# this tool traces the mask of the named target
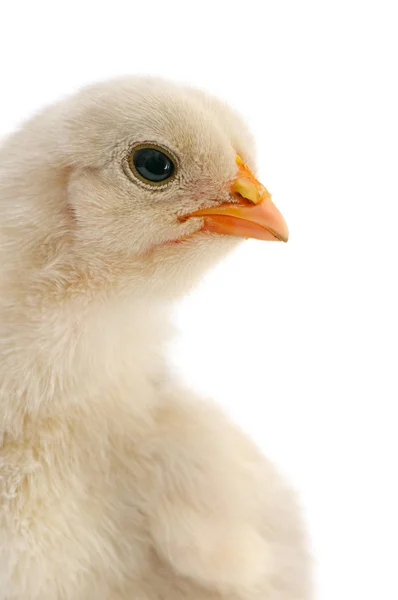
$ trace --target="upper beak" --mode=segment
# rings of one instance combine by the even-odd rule
[[[288,228],[281,214],[272,201],[269,193],[266,189],[255,177],[248,166],[244,164],[241,158],[237,155],[236,160],[238,167],[236,176],[229,185],[229,192],[235,201],[199,210],[183,217],[185,219],[193,217],[204,217],[204,229],[213,232],[263,240],[277,240],[287,242],[288,238]]]

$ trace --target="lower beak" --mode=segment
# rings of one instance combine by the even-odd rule
[[[229,184],[229,190],[235,201],[230,203],[226,203],[200,210],[185,216],[183,220],[193,217],[204,217],[204,229],[216,233],[272,241],[288,241],[288,231],[287,226],[281,214],[272,201],[269,193],[263,185],[258,181],[250,170],[238,156],[237,159],[238,171],[235,179]]]

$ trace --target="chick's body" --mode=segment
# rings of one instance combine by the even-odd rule
[[[184,215],[231,200],[229,182],[236,176],[236,154],[253,165],[251,138],[241,120],[227,107],[197,91],[158,80],[132,78],[91,87],[37,115],[4,143],[0,153],[0,600],[267,600],[308,600],[310,596],[307,553],[294,495],[254,445],[214,406],[195,397],[168,374],[162,351],[169,336],[170,304],[189,289],[209,266],[236,245],[238,238],[206,229],[201,218],[181,219]],[[129,170],[131,152],[145,144],[163,150],[174,162],[173,178],[161,185],[151,185]]]

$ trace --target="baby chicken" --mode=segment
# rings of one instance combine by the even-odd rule
[[[219,409],[186,389],[168,373],[164,350],[170,335],[171,307],[210,267],[245,238],[287,241],[287,227],[265,188],[255,179],[252,139],[241,119],[225,104],[203,92],[154,78],[131,78],[91,86],[39,113],[6,140],[0,150],[0,600],[308,600],[311,596],[305,536],[293,493],[263,455]]]

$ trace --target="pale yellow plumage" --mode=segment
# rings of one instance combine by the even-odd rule
[[[221,102],[193,89],[150,78],[128,78],[91,87],[43,111],[4,142],[0,155],[0,600],[307,600],[311,597],[307,552],[294,495],[249,440],[216,407],[201,400],[169,376],[163,348],[169,337],[171,304],[189,290],[209,267],[231,250],[241,238],[201,231],[202,219],[178,219],[200,208],[231,200],[225,184],[236,175],[236,154],[254,169],[252,139],[240,118]],[[153,142],[169,149],[179,158],[179,172],[172,184],[156,190],[126,174],[125,163],[131,144]]]

